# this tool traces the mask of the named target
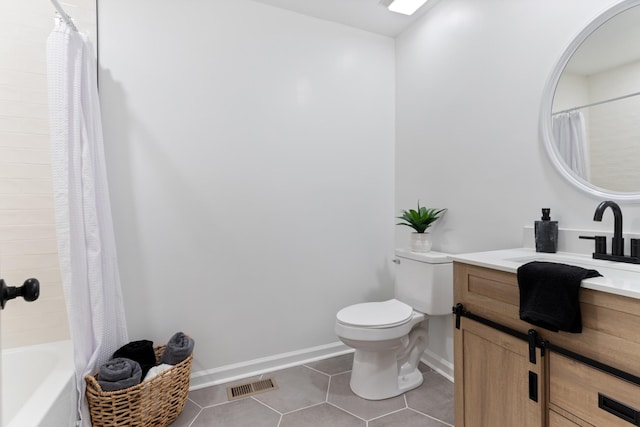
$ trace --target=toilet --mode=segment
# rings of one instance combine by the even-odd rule
[[[427,346],[429,316],[450,315],[453,302],[452,260],[446,254],[438,252],[418,253],[397,249],[395,261],[397,265],[395,289],[395,298],[386,301],[355,304],[342,309],[336,315],[335,332],[344,344],[355,349],[350,385],[353,392],[364,399],[378,400],[394,397],[421,385],[424,377],[418,369],[420,358]]]

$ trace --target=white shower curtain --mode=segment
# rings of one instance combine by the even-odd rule
[[[110,358],[114,351],[128,342],[109,199],[98,94],[96,61],[93,48],[86,36],[73,30],[59,19],[47,42],[47,60],[49,92],[50,125],[53,179],[59,259],[73,345],[77,387],[79,392],[79,413],[83,427],[91,425],[84,392],[85,388],[84,376],[96,371],[99,366]]]
[[[588,149],[586,139],[585,121],[582,113],[578,111],[571,111],[573,112],[561,113],[553,116],[553,136],[560,154],[568,167],[578,176],[588,181],[589,179],[589,172]]]

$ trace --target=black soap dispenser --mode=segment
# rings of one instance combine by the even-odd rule
[[[542,208],[542,216],[540,221],[535,221],[534,229],[536,252],[554,253],[557,251],[558,233],[558,221],[551,221],[549,208]]]

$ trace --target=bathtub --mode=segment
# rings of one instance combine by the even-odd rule
[[[76,397],[71,344],[70,340],[12,349],[2,351],[1,370],[2,389],[0,407],[2,418],[2,427],[71,427],[75,425],[76,411]]]

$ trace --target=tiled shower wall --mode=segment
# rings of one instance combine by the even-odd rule
[[[589,108],[589,134],[591,161],[591,182],[598,186],[619,191],[637,192],[640,188],[640,130],[637,125],[640,118],[640,95],[621,100],[610,102]],[[592,101],[605,100],[640,92],[640,60],[589,76],[589,94]]]
[[[11,286],[19,286],[29,277],[39,278],[41,285],[40,299],[33,303],[26,303],[21,299],[9,302],[2,312],[0,320],[1,348],[8,348],[61,340],[69,338],[66,310],[62,289],[56,245],[49,146],[46,68],[46,41],[54,23],[55,9],[48,1],[38,0],[0,1],[0,276]],[[60,3],[82,31],[88,33],[95,41],[96,27],[96,0],[68,0]]]

